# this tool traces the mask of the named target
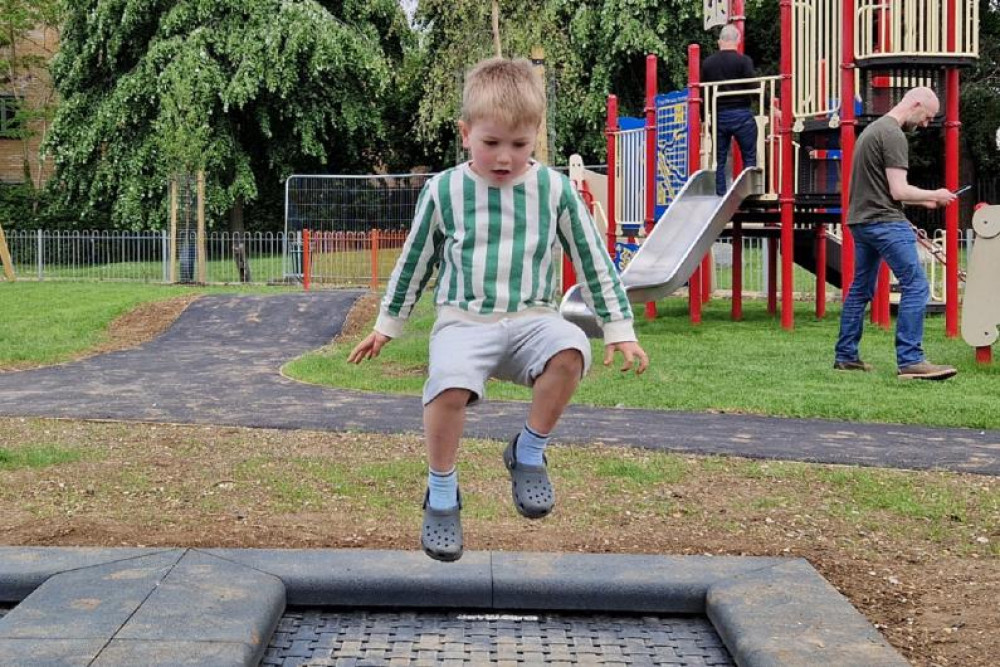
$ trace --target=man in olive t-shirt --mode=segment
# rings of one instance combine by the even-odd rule
[[[855,242],[855,274],[842,309],[839,338],[835,350],[834,369],[870,371],[871,367],[860,359],[858,348],[863,331],[865,309],[874,294],[880,260],[885,260],[899,282],[901,291],[896,330],[897,376],[902,379],[946,379],[956,374],[956,368],[932,364],[926,360],[922,348],[924,314],[929,294],[928,283],[917,254],[916,235],[902,208],[903,204],[923,206],[931,209],[946,206],[957,198],[949,189],[925,190],[907,183],[908,145],[904,130],[927,126],[940,109],[938,98],[930,88],[919,87],[910,90],[888,113],[868,126],[859,137],[852,162],[848,225]]]

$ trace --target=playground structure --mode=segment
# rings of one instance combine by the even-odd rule
[[[977,348],[977,361],[988,362],[990,347],[997,339],[1000,325],[1000,301],[996,297],[996,287],[1000,280],[1000,206],[995,205],[978,208],[973,216],[973,226],[977,236],[968,264],[968,274],[964,296],[964,306],[962,310],[962,337],[969,345]]]
[[[777,312],[779,282],[782,327],[794,329],[794,265],[798,263],[816,274],[816,316],[824,315],[827,283],[848,290],[854,269],[854,247],[846,219],[855,138],[862,128],[891,109],[908,89],[921,84],[937,91],[943,110],[931,123],[944,131],[943,187],[958,190],[959,108],[959,72],[978,58],[978,2],[966,0],[780,0],[781,54],[779,76],[707,84],[700,81],[700,48],[690,45],[688,91],[656,96],[656,56],[647,57],[645,121],[641,128],[618,120],[616,97],[609,95],[607,116],[608,172],[607,199],[596,201],[607,218],[608,248],[612,255],[644,233],[648,250],[629,248],[633,260],[657,267],[657,274],[636,282],[639,269],[624,269],[623,278],[634,302],[645,300],[647,294],[664,295],[687,280],[691,321],[699,323],[701,306],[710,296],[708,248],[723,233],[733,238],[732,317],[742,316],[742,280],[739,254],[743,235],[763,236],[769,245],[768,309]],[[724,95],[749,95],[757,104],[759,188],[748,194],[731,190],[711,203],[694,203],[694,191],[676,185],[727,166],[713,164],[716,105]],[[945,250],[921,238],[921,246],[944,265],[945,330],[948,337],[958,336],[960,263],[958,239],[958,205],[945,209]],[[706,29],[732,22],[743,35],[744,0],[705,0]],[[687,246],[696,257],[663,254],[661,239],[678,235],[675,225],[695,226],[705,238]],[[883,327],[889,327],[890,273],[883,263],[871,318]],[[576,322],[590,317],[570,276],[562,311]],[[712,218],[738,198],[728,228]],[[743,170],[738,152],[734,146],[732,164],[737,184]],[[636,213],[635,201],[643,202],[641,219]],[[686,110],[685,122],[678,123],[679,109]],[[655,315],[655,306],[647,303],[647,316]],[[662,287],[648,290],[651,280]],[[681,129],[664,131],[669,123]],[[780,281],[776,258],[780,255]]]

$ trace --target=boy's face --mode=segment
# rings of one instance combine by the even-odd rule
[[[459,126],[463,147],[470,151],[472,170],[492,184],[499,186],[508,183],[528,170],[530,159],[535,147],[538,127],[530,123],[513,128],[490,119],[481,119],[471,123],[459,122]]]

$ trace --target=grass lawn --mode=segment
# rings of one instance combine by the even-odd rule
[[[240,288],[214,288],[114,283],[31,282],[22,281],[13,283],[0,282],[0,367],[7,365],[58,363],[101,344],[106,337],[109,324],[118,317],[143,304],[210,292],[266,292],[275,290],[262,287]]]
[[[549,452],[559,500],[555,514],[543,521],[526,522],[511,508],[509,480],[500,460],[501,442],[465,439],[458,466],[466,503],[463,513],[468,550],[489,550],[786,556],[807,558],[914,665],[994,666],[1000,647],[998,600],[1000,593],[1000,483],[999,478],[940,471],[912,471],[681,455],[611,446],[556,446]],[[416,549],[427,465],[419,434],[339,433],[185,425],[0,418],[0,544],[32,546],[144,546]],[[902,383],[895,379],[891,334],[870,327],[862,352],[879,369],[873,374],[840,374],[830,368],[837,313],[817,323],[803,303],[793,333],[785,332],[760,302],[746,302],[746,322],[729,322],[727,301],[711,303],[699,328],[687,324],[683,301],[661,302],[659,320],[637,324],[654,366],[641,378],[597,366],[583,385],[577,399],[596,404],[703,410],[721,410],[996,428],[997,369],[975,367],[969,347],[944,337],[941,317],[928,320],[927,349],[932,359],[960,365],[961,375],[945,383]],[[98,349],[125,311],[152,310],[205,289],[94,283],[0,283],[0,369],[11,369],[13,359],[47,363]],[[432,312],[425,301],[404,336],[387,347],[379,359],[357,368],[343,361],[358,333],[293,362],[285,369],[302,378],[342,387],[419,393]],[[492,397],[527,399],[524,389],[497,383],[488,388]],[[372,321],[357,311],[349,330],[367,333]]]
[[[713,300],[704,311],[701,326],[689,325],[684,299],[667,299],[658,304],[659,316],[654,322],[640,319],[636,326],[640,341],[651,358],[651,369],[640,377],[602,366],[603,350],[598,340],[593,343],[594,366],[573,401],[592,405],[683,410],[736,412],[782,416],[1000,429],[1000,410],[995,409],[1000,386],[1000,367],[976,365],[973,350],[960,340],[945,338],[943,316],[928,316],[924,346],[931,361],[956,365],[961,370],[957,378],[944,382],[901,381],[896,378],[893,334],[868,324],[862,344],[862,357],[877,368],[872,374],[833,372],[833,346],[837,335],[839,307],[831,303],[826,319],[816,320],[810,303],[797,306],[795,331],[784,332],[777,317],[769,315],[762,301],[745,301],[743,322],[729,321],[729,301]],[[424,297],[402,337],[385,347],[380,358],[355,367],[343,361],[361,334],[340,339],[327,348],[288,363],[284,372],[303,381],[361,390],[420,394],[426,367],[427,338],[434,318],[429,299]],[[486,390],[490,398],[528,400],[528,389],[492,381]]]
[[[906,471],[682,455],[610,446],[554,446],[549,454],[558,501],[553,515],[541,521],[526,521],[513,510],[508,477],[500,459],[503,442],[465,439],[458,465],[464,493],[463,523],[468,550],[781,556],[806,558],[915,665],[993,667],[1000,646],[998,599],[1000,592],[1000,479],[950,472]],[[417,434],[339,433],[204,426],[0,418],[0,543],[9,545],[416,549],[426,471],[423,443]]]

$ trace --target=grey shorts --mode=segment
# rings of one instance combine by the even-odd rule
[[[454,319],[438,320],[432,329],[429,346],[429,376],[423,390],[423,404],[427,405],[443,391],[456,388],[468,390],[474,394],[469,403],[474,403],[484,396],[486,381],[492,377],[531,387],[552,357],[566,349],[578,349],[583,357],[585,375],[591,364],[591,348],[589,340],[579,327],[554,314],[550,315],[526,316],[503,319],[495,323],[477,323]]]

